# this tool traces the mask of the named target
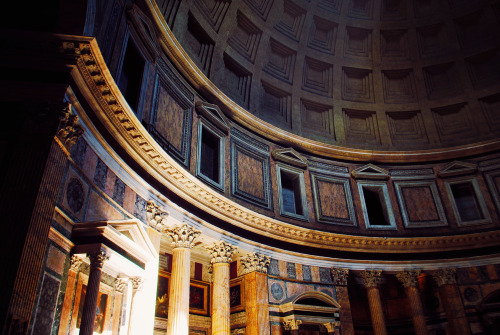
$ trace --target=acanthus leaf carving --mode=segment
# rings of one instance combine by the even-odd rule
[[[157,231],[162,232],[167,228],[167,218],[169,213],[159,207],[153,200],[148,200],[146,207],[146,216],[148,224]]]
[[[220,241],[209,246],[205,246],[205,249],[212,255],[211,264],[220,263],[230,263],[232,260],[232,256],[237,250],[237,248],[228,243],[224,242],[225,241]]]
[[[168,227],[165,230],[165,232],[172,240],[171,244],[173,248],[192,248],[195,244],[195,240],[201,233],[200,231],[184,223],[180,226]]]
[[[254,252],[249,254],[239,259],[243,268],[242,273],[247,274],[256,271],[256,272],[267,273],[267,270],[270,263],[270,257]]]

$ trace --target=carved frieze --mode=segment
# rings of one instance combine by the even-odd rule
[[[331,273],[334,286],[335,285],[339,285],[343,286],[347,285],[347,282],[349,273],[349,269],[345,268],[340,268],[332,267],[331,269]]]
[[[211,264],[219,263],[230,263],[232,260],[232,256],[237,250],[237,248],[223,241],[215,243],[209,246],[205,246],[206,250],[212,255]]]
[[[270,263],[270,257],[254,252],[249,254],[239,259],[243,267],[242,274],[250,273],[256,271],[256,272],[267,273],[267,270]]]
[[[416,287],[418,284],[418,278],[421,272],[421,270],[409,270],[407,271],[403,271],[396,274],[397,279],[402,283],[405,288],[408,287]]]
[[[372,287],[377,287],[380,283],[382,279],[382,270],[365,270],[360,273],[360,274],[362,278],[364,286],[367,288]]]
[[[166,228],[165,232],[172,240],[171,244],[173,248],[192,248],[195,244],[196,239],[201,233],[200,231],[184,223],[183,225]]]

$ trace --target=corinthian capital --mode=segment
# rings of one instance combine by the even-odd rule
[[[236,252],[237,248],[223,241],[216,243],[214,243],[210,246],[205,246],[206,250],[212,255],[211,264],[220,263],[230,263],[232,260],[232,255]]]
[[[256,271],[256,272],[267,273],[267,269],[270,262],[270,257],[253,252],[241,258],[240,257],[241,264],[243,267],[242,273],[245,274],[250,273]]]
[[[364,284],[366,288],[373,287],[377,287],[378,285],[381,281],[382,270],[365,270],[360,273]]]
[[[340,268],[332,267],[331,269],[331,273],[334,285],[345,286],[347,285],[347,282],[349,273],[349,269],[345,268]]]
[[[70,270],[74,272],[79,272],[81,264],[82,264],[83,260],[83,258],[79,255],[75,255],[72,255],[70,261]]]
[[[283,325],[286,331],[287,330],[299,330],[299,327],[301,323],[302,325],[302,320],[290,319],[283,321]]]
[[[129,281],[129,278],[123,278],[119,277],[121,278],[116,278],[115,283],[115,287],[116,291],[121,292],[123,292]]]
[[[109,260],[109,256],[107,255],[105,251],[101,250],[98,251],[90,253],[87,254],[90,260],[90,266],[93,267],[97,268],[102,269],[103,265],[104,265],[104,261]]]
[[[418,284],[418,276],[420,275],[421,271],[422,270],[409,270],[407,271],[403,271],[396,274],[397,279],[402,283],[405,288],[408,287],[416,287]]]
[[[132,285],[133,290],[138,291],[142,290],[144,281],[145,280],[141,277],[132,277],[131,276],[130,281]]]
[[[191,248],[195,245],[195,240],[201,233],[200,231],[184,223],[179,226],[175,226],[171,228],[166,228],[165,232],[168,236],[172,238],[172,242],[171,244],[173,248],[180,248],[178,247],[187,248]]]
[[[56,135],[57,137],[66,148],[68,150],[70,150],[72,146],[84,132],[83,128],[79,125],[77,125],[78,120],[78,116],[71,113],[71,104],[67,103],[63,109],[60,116],[59,121],[59,129]]]
[[[328,333],[331,333],[335,331],[335,327],[339,326],[340,323],[338,322],[331,322],[329,323],[324,323],[323,325],[326,329]]]
[[[167,227],[167,218],[169,214],[158,206],[153,200],[148,200],[146,207],[146,216],[148,224],[153,228],[162,233]]]
[[[447,284],[456,284],[456,269],[454,268],[445,268],[439,270],[433,274],[433,277],[436,282],[438,286],[446,285]]]

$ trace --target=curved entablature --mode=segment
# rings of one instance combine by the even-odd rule
[[[344,251],[356,253],[373,253],[396,254],[445,252],[497,246],[500,242],[500,231],[494,229],[490,231],[447,236],[407,238],[397,237],[375,237],[359,236],[326,232],[290,224],[261,214],[237,203],[223,195],[194,176],[165,152],[151,136],[135,116],[116,85],[101,55],[95,40],[65,36],[58,36],[53,38],[60,41],[62,50],[66,55],[76,57],[76,66],[71,75],[87,104],[91,106],[99,123],[106,129],[121,151],[134,160],[135,164],[158,183],[172,192],[180,199],[203,211],[207,215],[237,228],[242,232],[246,231],[255,236],[262,236],[273,241],[281,240],[292,246],[298,245],[322,249]]]

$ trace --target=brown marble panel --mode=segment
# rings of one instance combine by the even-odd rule
[[[135,202],[136,196],[135,192],[130,188],[131,187],[125,186],[125,192],[124,196],[123,207],[127,212],[132,213],[134,212]]]
[[[425,221],[436,221],[440,219],[435,204],[432,192],[430,187],[423,186],[421,187],[403,187],[402,192],[410,221],[412,222]]]
[[[66,257],[66,255],[62,252],[53,246],[50,246],[47,257],[46,266],[61,275],[64,269],[64,265]]]
[[[238,182],[238,189],[251,195],[264,200],[264,182],[262,172],[262,162],[251,157],[239,151],[237,154]]]
[[[323,216],[334,217],[346,219],[349,219],[349,211],[344,188],[344,185],[339,183],[333,183],[321,180],[318,180],[317,185],[319,196],[320,206]]]
[[[167,91],[161,84],[158,90],[158,100],[156,110],[156,114],[155,129],[172,145],[178,150],[182,152],[182,135],[184,115],[184,110]]]
[[[287,297],[292,297],[296,296],[301,293],[309,291],[314,291],[314,286],[312,285],[306,285],[298,283],[290,282],[286,282],[286,287]]]

